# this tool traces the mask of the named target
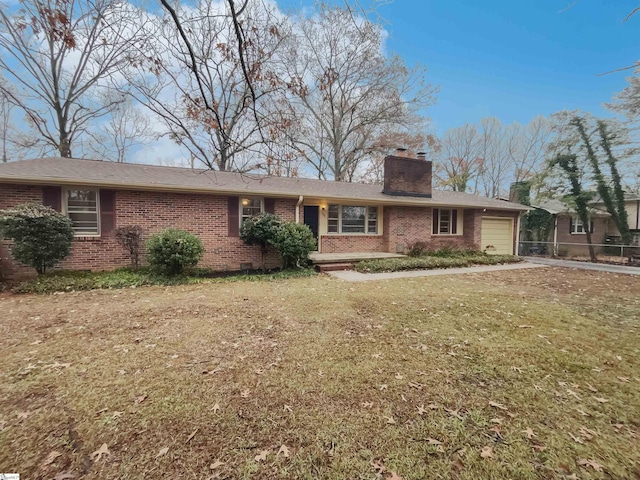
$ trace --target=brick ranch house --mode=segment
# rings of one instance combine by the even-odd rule
[[[520,214],[528,209],[518,204],[462,193],[432,190],[432,163],[423,158],[390,156],[385,159],[384,186],[297,178],[273,177],[225,172],[65,158],[42,158],[0,164],[0,210],[28,202],[41,202],[71,217],[75,234],[71,255],[61,263],[60,268],[106,270],[128,265],[128,258],[123,248],[117,244],[114,234],[116,226],[140,225],[147,236],[168,227],[184,229],[200,237],[206,250],[200,265],[219,270],[240,270],[259,266],[260,249],[243,244],[239,237],[239,228],[243,219],[263,211],[274,213],[284,220],[308,224],[318,240],[318,252],[323,253],[382,252],[403,253],[415,241],[426,242],[432,249],[447,246],[481,249],[491,253],[515,253]],[[17,265],[11,258],[7,240],[0,242],[0,270],[8,279],[32,274],[33,270]],[[277,265],[277,257],[268,259],[272,266]]]

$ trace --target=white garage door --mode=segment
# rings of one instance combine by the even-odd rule
[[[513,219],[507,219],[482,217],[481,240],[481,249],[489,254],[513,254]]]

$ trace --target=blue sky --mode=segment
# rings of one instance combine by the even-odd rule
[[[422,63],[428,67],[429,82],[441,86],[436,105],[426,110],[437,132],[493,115],[506,123],[516,122],[527,123],[538,114],[546,115],[565,109],[581,109],[599,116],[612,115],[602,105],[625,86],[630,71],[600,76],[596,75],[628,65],[640,58],[640,13],[625,23],[621,22],[635,6],[635,2],[616,0],[398,0],[379,8],[390,36],[386,47],[402,56],[408,64]],[[279,0],[282,8],[314,5],[312,0]]]

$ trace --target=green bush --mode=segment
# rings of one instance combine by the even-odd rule
[[[452,257],[430,256],[393,258],[361,261],[356,265],[356,270],[362,272],[369,273],[390,272],[410,270],[416,270],[466,267],[474,265],[491,265],[507,263],[514,263],[522,261],[522,258],[512,255],[482,255],[474,256],[469,255],[465,256]]]
[[[261,250],[261,266],[263,271],[266,271],[265,262],[266,257],[269,248],[276,236],[277,232],[281,225],[279,218],[275,215],[270,213],[261,213],[252,217],[245,219],[242,224],[240,230],[240,238],[248,245],[253,245],[260,246]]]
[[[44,274],[48,268],[52,267],[68,256],[71,250],[73,232],[71,220],[63,214],[41,204],[29,203],[5,210],[0,211],[0,236],[14,240],[11,250],[13,258],[19,263],[33,267],[40,274]]]
[[[424,253],[429,256],[433,256],[443,258],[477,257],[486,256],[486,253],[478,250],[468,249],[464,249],[456,248],[448,246],[444,246],[439,249],[434,251]]]
[[[293,222],[285,222],[276,230],[274,238],[270,241],[283,261],[283,268],[300,267],[305,266],[310,252],[316,249],[316,241],[311,231],[307,225],[300,224]]]
[[[148,261],[152,269],[164,275],[174,276],[182,274],[185,270],[196,265],[200,260],[204,252],[204,248],[200,239],[195,235],[185,231],[176,229],[169,228],[151,236],[146,243]]]

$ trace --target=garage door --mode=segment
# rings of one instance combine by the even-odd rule
[[[481,249],[489,254],[513,254],[513,219],[505,219],[482,217],[481,242]]]

